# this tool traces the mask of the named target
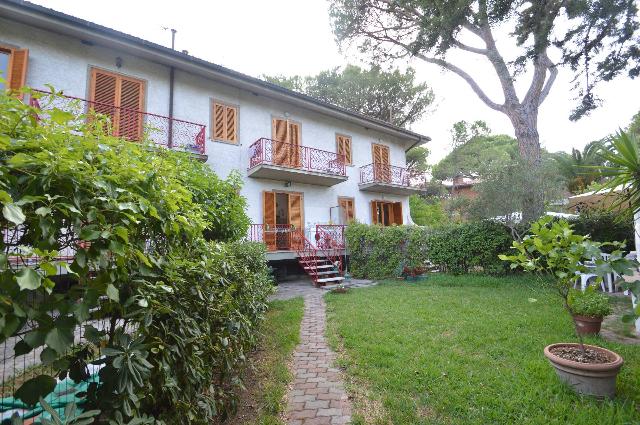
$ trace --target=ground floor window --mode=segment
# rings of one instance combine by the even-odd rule
[[[389,226],[394,224],[399,225],[403,225],[402,202],[378,201],[371,201],[372,224],[379,224],[385,226]]]
[[[355,218],[354,198],[348,197],[338,197],[340,213],[340,224],[348,224],[354,220]]]

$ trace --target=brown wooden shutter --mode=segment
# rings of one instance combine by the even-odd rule
[[[268,250],[276,250],[276,216],[275,193],[273,192],[263,191],[263,239]]]
[[[289,194],[289,223],[294,226],[297,231],[303,228],[302,217],[302,194]]]
[[[225,106],[214,102],[214,109],[213,138],[220,140],[225,138],[226,134],[226,130],[225,125],[226,125],[225,114]]]
[[[286,164],[287,162],[289,149],[287,144],[288,140],[288,124],[286,120],[275,118],[272,121],[272,137],[273,141],[272,152],[272,159],[274,164]]]
[[[295,167],[300,167],[302,162],[301,155],[300,144],[301,140],[300,129],[300,124],[291,122],[289,122],[289,146],[290,150],[289,157],[289,165]]]
[[[303,227],[302,208],[302,194],[289,194],[288,199],[289,219],[289,223],[295,230],[294,237],[290,241],[289,246],[293,249],[298,249],[303,240],[300,236],[304,231]]]
[[[8,87],[11,91],[16,91],[25,86],[28,63],[28,57],[29,53],[28,49],[13,49],[11,52],[9,67],[9,72],[7,77]]]
[[[339,197],[339,204],[342,216],[342,224],[347,224],[355,219],[354,208],[354,198],[347,198]]]
[[[393,216],[393,220],[390,221],[391,224],[403,225],[402,203],[400,202],[396,202],[392,204]]]
[[[377,204],[377,202],[375,201],[371,201],[371,214],[372,218],[371,220],[372,224],[378,224]]]
[[[225,107],[226,117],[226,133],[225,138],[227,141],[237,143],[237,110],[235,107],[227,106]]]
[[[351,144],[351,137],[345,136],[337,135],[337,153],[345,156],[345,163],[349,165],[353,164],[352,163]]]
[[[118,85],[116,76],[112,74],[93,69],[91,75],[91,92],[90,101],[92,102],[91,107],[95,113],[101,114],[107,116],[111,120],[112,131],[115,131],[116,119],[115,108],[118,96],[117,93],[118,89]]]
[[[214,102],[213,107],[212,139],[237,143],[237,108]]]
[[[111,120],[113,135],[131,140],[140,140],[142,136],[143,118],[142,114],[144,99],[144,82],[109,72],[96,69],[92,69],[91,75],[90,100],[92,109],[97,113],[108,116]]]
[[[122,78],[120,84],[120,100],[119,105],[120,107],[118,121],[118,136],[123,137],[127,139],[136,141],[142,139],[142,116],[141,112],[143,108],[143,85],[141,81]]]

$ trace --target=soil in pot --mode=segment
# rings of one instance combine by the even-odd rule
[[[615,396],[617,376],[624,362],[622,358],[614,352],[600,347],[584,344],[585,351],[583,352],[579,344],[573,343],[558,343],[545,347],[544,354],[555,369],[558,376],[561,380],[569,385],[578,393],[603,398],[611,398]]]
[[[601,326],[603,319],[602,317],[595,317],[575,315],[573,317],[577,332],[582,335],[594,335],[600,333]]]
[[[558,346],[548,350],[553,354],[564,359],[587,364],[603,364],[611,362],[610,356],[601,351],[599,351],[586,347],[584,351],[578,346]]]

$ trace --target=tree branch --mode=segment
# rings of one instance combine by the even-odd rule
[[[546,50],[537,56],[534,67],[534,72],[531,84],[523,101],[524,104],[535,106],[538,106],[542,103],[549,93],[551,88],[554,83],[558,73],[558,69],[549,58],[546,51]],[[549,76],[547,79],[547,71],[549,71]]]
[[[538,101],[538,105],[542,104],[548,95],[555,81],[558,74],[558,70],[557,66],[552,64],[549,68],[550,75],[545,84],[543,88]]]
[[[428,57],[419,53],[415,56],[426,62],[438,65],[456,74],[465,80],[478,97],[489,107],[500,112],[505,112],[505,106],[491,100],[474,79],[466,72],[460,68],[442,59]]]
[[[467,45],[459,41],[454,39],[452,44],[462,50],[482,55],[487,55],[488,51],[486,48],[479,48]]]

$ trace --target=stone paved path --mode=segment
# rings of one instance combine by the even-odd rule
[[[323,291],[317,290],[305,296],[305,309],[301,327],[301,341],[294,353],[294,361],[293,365],[295,379],[292,387],[288,394],[287,421],[288,425],[307,425],[326,424],[333,425],[350,423],[351,417],[351,406],[344,388],[340,372],[335,366],[336,354],[329,349],[324,335],[326,319]]]

